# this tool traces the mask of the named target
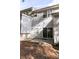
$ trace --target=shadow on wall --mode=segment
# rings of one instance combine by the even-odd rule
[[[35,40],[35,39],[40,41],[44,41],[45,42],[53,44],[54,43],[54,40],[53,37],[52,38],[45,38],[43,37],[43,28],[40,29],[37,29],[37,32],[36,32],[37,35],[34,38],[31,38]],[[52,26],[53,25],[53,20],[51,20],[44,28],[54,28]],[[53,33],[52,33],[52,36],[53,36]],[[41,29],[42,29],[42,30]],[[41,30],[41,31],[40,30]],[[52,31],[53,31],[53,30]]]
[[[44,21],[43,16],[39,16],[41,17],[34,17],[32,21],[32,27],[36,26],[38,24],[43,21]]]
[[[52,27],[52,24],[50,23],[54,23],[52,21],[52,17],[50,17],[43,20],[43,21],[39,23],[35,26],[34,26],[29,35],[27,35],[27,38],[31,37],[29,38],[34,38],[39,35],[36,34],[38,34],[37,31],[40,33],[42,30],[43,32],[43,28],[50,27]],[[43,25],[43,23],[44,23],[44,24]],[[50,26],[50,24],[51,24],[51,25]],[[41,28],[41,29],[40,30],[40,28]],[[38,30],[39,30],[40,31],[38,31]]]

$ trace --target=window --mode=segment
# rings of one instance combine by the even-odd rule
[[[33,13],[35,14],[32,16],[37,17],[37,13]]]
[[[46,38],[47,38],[47,28],[43,28],[43,37]]]
[[[43,37],[46,38],[53,38],[53,29],[51,28],[43,28]]]
[[[34,17],[37,17],[37,15],[34,15]]]
[[[48,10],[48,17],[51,16],[52,10]]]
[[[52,30],[52,28],[48,28],[47,30],[48,36],[48,38],[52,38],[52,33],[53,35]]]
[[[46,18],[47,16],[47,11],[45,11],[43,15],[43,18]]]

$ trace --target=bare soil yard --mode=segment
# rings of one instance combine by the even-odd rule
[[[59,51],[55,49],[54,49],[52,45],[45,42],[40,43],[36,42],[28,41],[21,41],[20,44],[20,59],[59,59]]]

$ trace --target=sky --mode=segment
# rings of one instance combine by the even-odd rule
[[[20,1],[20,10],[25,9],[31,7],[38,8],[36,9],[43,8],[44,7],[53,5],[59,3],[59,0],[24,0],[24,2],[21,0]]]

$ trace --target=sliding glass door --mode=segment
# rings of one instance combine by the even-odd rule
[[[53,38],[53,29],[51,28],[43,28],[43,38]]]

